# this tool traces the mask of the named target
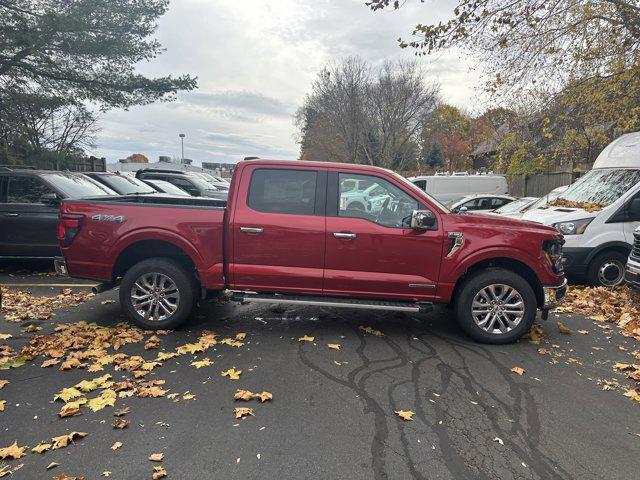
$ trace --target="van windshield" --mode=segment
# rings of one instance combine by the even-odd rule
[[[640,169],[596,169],[589,172],[575,183],[559,196],[558,200],[563,199],[570,202],[587,203],[592,203],[605,207],[614,202],[640,181]]]

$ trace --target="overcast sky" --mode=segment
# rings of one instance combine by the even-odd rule
[[[401,36],[406,38],[414,24],[437,21],[448,16],[456,2],[449,0],[427,0],[426,4],[411,0],[398,11],[371,12],[363,0],[173,0],[167,14],[161,19],[157,36],[167,51],[160,57],[140,68],[144,74],[156,75],[189,73],[198,77],[199,90],[180,94],[177,101],[108,112],[101,119],[102,130],[93,153],[114,162],[133,153],[143,153],[155,162],[159,155],[180,156],[179,132],[185,133],[185,156],[198,164],[204,161],[237,161],[250,154],[266,158],[296,159],[299,152],[292,118],[320,69],[328,63],[350,55],[358,55],[375,65],[387,59],[415,58],[412,51],[399,49],[396,39]],[[436,57],[422,57],[418,59],[425,71],[425,80],[440,82],[443,99],[467,110],[472,110],[475,97],[476,75],[469,70],[470,62],[454,52]]]

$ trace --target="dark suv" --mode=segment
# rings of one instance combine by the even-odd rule
[[[135,174],[137,178],[145,180],[163,180],[169,182],[194,196],[207,197],[226,201],[228,196],[228,191],[222,191],[212,184],[208,182],[195,172],[157,169],[142,169]]]
[[[102,184],[122,195],[149,194],[157,194],[158,191],[138,178],[124,174],[108,172],[89,172],[84,174]]]
[[[57,237],[57,228],[60,199],[112,195],[117,194],[107,187],[99,184],[81,174],[76,173],[25,169],[18,169],[18,167],[0,167],[0,258],[52,258],[60,255],[59,244]]]

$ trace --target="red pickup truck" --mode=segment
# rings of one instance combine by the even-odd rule
[[[545,316],[565,295],[566,285],[561,262],[563,238],[554,228],[488,215],[455,214],[404,178],[386,169],[360,165],[312,162],[254,160],[241,162],[234,173],[227,203],[209,199],[145,196],[122,196],[62,201],[58,234],[64,258],[56,259],[57,268],[73,277],[101,280],[98,292],[120,284],[120,302],[133,323],[147,329],[175,328],[188,318],[198,300],[229,288],[235,300],[275,303],[291,303],[418,312],[430,310],[434,303],[452,304],[461,327],[476,340],[489,343],[511,343],[529,330],[539,308]]]

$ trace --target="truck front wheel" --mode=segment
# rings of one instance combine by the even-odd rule
[[[458,322],[460,326],[470,337],[479,342],[493,344],[501,344],[510,343],[515,341],[530,330],[537,312],[537,303],[535,294],[531,286],[523,277],[509,270],[498,268],[494,268],[474,274],[465,280],[455,301],[455,308]]]
[[[177,327],[187,319],[193,310],[196,300],[196,284],[184,267],[171,259],[163,258],[152,258],[141,261],[128,270],[122,280],[120,287],[120,302],[127,315],[135,325],[145,329],[169,329]]]

